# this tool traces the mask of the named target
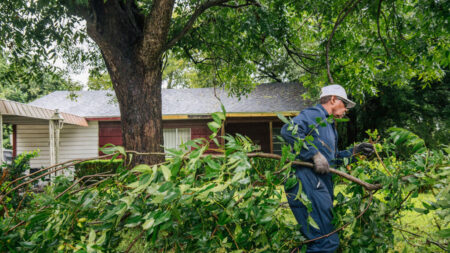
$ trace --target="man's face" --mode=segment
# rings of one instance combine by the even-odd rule
[[[346,107],[345,103],[337,97],[333,96],[332,101],[332,108],[331,106],[332,114],[337,118],[343,118],[348,109]]]

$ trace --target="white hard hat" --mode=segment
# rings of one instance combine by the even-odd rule
[[[322,88],[321,91],[320,98],[327,96],[333,95],[338,97],[346,102],[347,106],[345,107],[350,108],[351,108],[355,106],[355,102],[352,101],[347,98],[347,95],[345,90],[342,86],[337,84],[332,84],[334,85],[329,85]]]

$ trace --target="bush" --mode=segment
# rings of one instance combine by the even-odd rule
[[[278,167],[280,163],[278,160],[270,159],[272,158],[266,158],[256,157],[252,159],[252,163],[253,167],[261,171],[274,171],[274,169]]]
[[[113,173],[120,172],[120,169],[123,168],[123,160],[121,159],[116,159],[112,160],[96,160],[86,161],[75,165],[75,176],[76,178],[80,178],[87,175],[91,175],[108,172]]]
[[[12,185],[11,182],[15,180],[24,175],[26,171],[30,170],[30,160],[38,156],[38,151],[34,151],[20,154],[10,163],[4,162],[0,168],[0,191],[4,192],[8,191],[14,187],[24,182],[26,180],[20,180]],[[12,192],[5,200],[3,204],[5,204],[4,208],[0,212],[3,216],[5,210],[11,211],[19,206],[23,208],[27,206],[31,198],[28,192],[28,188],[24,188],[17,192]]]

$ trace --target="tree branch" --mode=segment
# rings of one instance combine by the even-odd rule
[[[78,16],[86,20],[87,21],[90,19],[89,8],[82,4],[79,4],[78,1],[68,0],[61,0],[59,3],[64,6],[65,6],[68,12],[69,13],[73,15]]]
[[[251,61],[260,67],[257,68],[259,69],[257,70],[266,75],[266,77],[272,78],[274,80],[278,82],[282,82],[282,79],[277,76],[274,72],[265,70],[263,67],[263,65],[257,61],[253,60]]]
[[[384,40],[381,35],[379,21],[381,9],[382,1],[384,0],[379,0],[377,15],[377,28],[378,36],[380,39],[386,52],[388,57],[390,58],[390,54],[388,49],[386,45]]]
[[[247,1],[245,4],[237,5],[220,4],[219,6],[224,7],[226,7],[236,9],[243,7],[244,7],[252,5],[260,7],[262,6],[257,2],[253,0],[249,0],[251,1]]]
[[[329,56],[329,50],[331,43],[333,37],[335,33],[337,28],[342,22],[345,18],[356,6],[361,0],[354,0],[357,2],[353,2],[353,0],[351,0],[346,3],[344,8],[339,14],[332,31],[329,37],[326,47],[326,57],[327,73],[330,84],[331,84],[335,83],[332,77],[330,69]]]
[[[417,237],[423,238],[427,239],[426,240],[427,243],[431,243],[437,246],[443,250],[446,250],[446,247],[443,245],[435,241],[431,240],[428,238],[426,238],[423,236],[409,231],[405,230],[404,229],[393,226],[393,228],[398,230],[401,231],[408,233]]]
[[[173,9],[175,0],[154,0],[152,6],[149,17],[146,20],[144,24],[144,34],[142,46],[143,50],[142,59],[145,62],[151,61],[155,61],[155,64],[159,64],[158,60],[160,56],[164,53],[165,49],[165,44],[170,26],[170,22],[172,17]]]
[[[164,46],[163,51],[166,51],[174,46],[184,35],[190,31],[193,25],[199,16],[208,9],[214,6],[220,6],[220,5],[230,1],[231,0],[216,0],[212,1],[209,1],[202,4],[196,9],[182,30],[177,34]]]
[[[294,63],[306,71],[311,74],[317,74],[319,73],[315,72],[306,66],[302,59],[302,57],[304,56],[299,53],[292,51],[294,50],[289,49],[288,45],[284,44],[284,46],[288,54],[288,55]],[[297,56],[299,59],[303,64],[303,65],[298,62],[294,57],[293,55]],[[304,57],[304,58],[313,60],[311,59],[313,58]]]
[[[145,231],[146,230],[142,230],[140,234],[134,238],[132,242],[128,247],[125,252],[126,253],[130,252],[130,251],[135,244],[143,235]]]

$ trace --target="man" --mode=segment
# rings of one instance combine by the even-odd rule
[[[363,143],[350,150],[338,151],[337,146],[338,138],[334,120],[331,124],[326,120],[331,114],[336,118],[342,118],[349,108],[355,107],[355,103],[348,99],[344,88],[340,85],[334,84],[322,88],[320,98],[320,104],[306,109],[293,119],[293,124],[298,126],[298,131],[294,136],[288,128],[288,123],[282,127],[281,134],[290,145],[294,145],[298,138],[303,139],[308,135],[312,135],[314,138],[313,145],[307,144],[308,149],[302,148],[297,159],[314,163],[314,169],[298,166],[294,167],[296,176],[301,182],[301,188],[312,204],[312,212],[308,213],[307,209],[303,203],[296,198],[300,186],[298,183],[293,187],[286,190],[287,198],[292,211],[297,221],[301,226],[301,231],[307,239],[313,239],[327,234],[335,230],[332,224],[333,190],[333,185],[331,173],[329,173],[329,168],[334,166],[345,157],[350,157],[354,154],[359,153],[369,156],[374,152],[372,144],[367,143]],[[307,252],[333,252],[338,248],[339,242],[339,238],[337,233],[330,236],[310,243],[307,248]],[[308,223],[308,215],[310,215],[318,225],[319,229],[315,228]],[[322,125],[315,120],[318,118],[327,125],[321,126]]]

